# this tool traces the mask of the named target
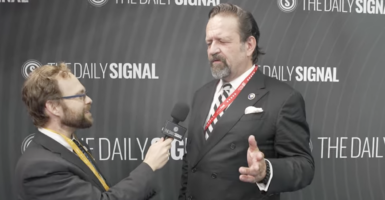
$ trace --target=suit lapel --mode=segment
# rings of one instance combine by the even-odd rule
[[[214,80],[206,86],[202,92],[203,97],[201,99],[200,97],[200,102],[198,103],[199,115],[197,121],[198,122],[193,124],[197,124],[197,128],[199,133],[198,138],[197,138],[199,142],[199,150],[203,146],[206,141],[205,142],[204,132],[204,128],[207,117],[209,113],[210,109],[213,99],[216,89],[216,87],[219,81],[218,80]]]
[[[204,144],[200,151],[198,156],[193,164],[194,165],[198,164],[199,161],[203,158],[205,154],[213,148],[231,129],[239,120],[244,114],[245,108],[253,105],[260,99],[269,91],[265,89],[264,80],[264,76],[258,69],[257,71],[237,97],[228,108],[225,113],[215,125],[210,137],[208,139]],[[248,94],[255,93],[255,98],[251,100],[248,99]],[[209,99],[213,98],[206,98]],[[214,94],[211,95],[214,96]]]
[[[88,167],[75,153],[71,152],[63,146],[51,138],[39,132],[35,135],[34,141],[38,143],[46,148],[52,152],[60,154],[62,158],[73,164],[81,169],[89,178],[99,189],[104,190],[105,190],[103,186],[98,179]]]
[[[91,160],[97,171],[98,171],[105,181],[107,185],[111,186],[111,184],[107,181],[105,177],[102,173],[102,172],[99,168],[95,160]],[[80,140],[78,140],[82,145],[86,147],[88,152],[93,156],[95,156],[91,153],[90,148],[87,143]]]

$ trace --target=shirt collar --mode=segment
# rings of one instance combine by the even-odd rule
[[[232,87],[231,86],[231,91],[234,91],[235,89],[239,87],[239,86],[246,78],[252,71],[255,67],[255,65],[253,65],[253,66],[241,75],[235,79],[229,82],[230,83]],[[219,92],[219,91],[224,83],[224,82],[221,78],[220,81],[218,85],[218,89],[220,89],[216,91]]]
[[[39,131],[44,134],[51,138],[62,145],[67,149],[72,152],[73,150],[71,146],[66,142],[64,138],[58,134],[55,133],[47,129],[43,128],[38,128]]]

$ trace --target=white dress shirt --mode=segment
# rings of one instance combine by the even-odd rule
[[[253,70],[254,70],[255,66],[254,64],[253,66],[241,75],[235,79],[229,82],[231,85],[229,96],[235,91],[246,78]],[[213,108],[215,104],[216,101],[223,92],[223,90],[222,86],[224,83],[222,79],[221,79],[217,85],[213,100],[212,102],[208,116],[207,115],[205,126],[210,117],[210,112]],[[270,169],[270,177],[267,184],[266,185],[261,183],[256,183],[260,190],[263,191],[267,191],[273,176],[273,168],[269,160],[265,159],[269,163]],[[229,106],[230,107],[231,103]]]
[[[62,145],[67,149],[72,152],[73,152],[73,151],[72,147],[68,144],[64,138],[58,134],[44,128],[38,128],[39,131],[44,134],[51,138]]]

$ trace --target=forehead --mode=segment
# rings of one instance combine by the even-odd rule
[[[68,77],[64,78],[59,75],[58,77],[57,75],[58,85],[60,90],[63,96],[71,95],[75,95],[75,94],[85,90],[84,86],[83,86],[80,82],[74,75],[70,73]]]
[[[206,39],[210,39],[218,37],[220,38],[225,37],[232,37],[239,36],[239,32],[238,23],[237,17],[231,14],[219,14],[209,19],[209,20],[206,27]]]

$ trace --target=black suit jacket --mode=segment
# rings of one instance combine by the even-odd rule
[[[293,191],[303,188],[311,183],[314,175],[314,162],[309,145],[309,129],[306,121],[305,104],[302,95],[286,84],[264,75],[258,70],[214,127],[213,131],[207,141],[204,138],[204,125],[212,103],[218,80],[212,81],[200,88],[195,94],[193,99],[186,150],[183,161],[182,186],[180,192],[179,199],[214,200],[231,200],[280,199],[279,193]],[[246,183],[239,180],[239,168],[247,165],[248,136],[254,135],[259,148],[272,165],[273,171],[273,177],[267,192],[261,192],[256,184]],[[247,106],[261,107],[265,112],[244,115]],[[247,98],[250,93],[255,93],[255,98],[251,100]]]
[[[106,191],[100,182],[90,169],[83,162],[75,153],[71,152],[59,143],[47,136],[39,132],[35,134],[35,137],[25,152],[18,161],[15,171],[15,181],[18,200],[123,200],[131,200],[148,199],[154,195],[156,191],[152,190],[151,182],[154,172],[147,164],[143,163],[130,173],[130,176],[122,180],[117,184],[113,186],[109,185],[110,189]]]

